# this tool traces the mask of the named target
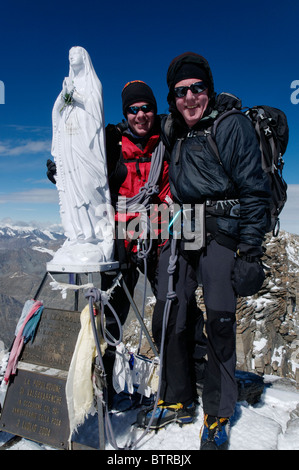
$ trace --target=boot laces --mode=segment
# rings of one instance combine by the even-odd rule
[[[222,426],[226,424],[228,420],[227,418],[223,418],[213,417],[214,421],[212,423],[208,423],[208,418],[210,422],[211,417],[212,416],[210,416],[206,414],[204,418],[204,425],[207,427],[208,431],[208,440],[214,440],[214,439],[221,430]]]

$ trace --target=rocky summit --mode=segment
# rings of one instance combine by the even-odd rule
[[[260,374],[271,374],[294,379],[299,385],[299,313],[298,309],[299,265],[299,237],[282,231],[278,237],[268,237],[265,244],[266,250],[263,260],[266,270],[266,278],[263,286],[258,295],[247,298],[240,299],[238,309],[237,351],[239,367],[245,370],[256,372]]]
[[[237,368],[245,371],[254,372],[260,375],[271,374],[294,379],[299,386],[299,314],[298,309],[299,303],[299,236],[281,231],[278,237],[267,236],[264,246],[266,250],[263,259],[266,276],[263,286],[259,293],[253,296],[238,299],[237,318]],[[202,289],[198,288],[198,302],[200,307],[204,312]]]
[[[265,243],[265,254],[263,260],[266,272],[266,277],[263,287],[257,295],[239,299],[237,314],[237,368],[244,371],[253,372],[260,375],[270,374],[291,379],[299,383],[299,324],[298,301],[299,267],[299,236],[281,231],[278,237],[267,236]],[[14,331],[25,301],[34,295],[46,271],[46,263],[52,259],[53,254],[64,241],[64,236],[56,230],[39,230],[27,227],[0,226],[0,338],[8,348],[14,336]],[[42,299],[47,307],[68,309],[72,299],[63,300],[60,292],[54,292],[48,285],[42,293]],[[139,340],[139,324],[134,315],[130,315],[124,330],[124,340],[134,349],[134,342]],[[145,316],[146,325],[150,328],[150,318],[154,303],[150,289],[147,290],[149,300]],[[143,276],[136,289],[137,303],[140,309],[142,301]],[[204,313],[202,290],[198,288],[198,304]]]

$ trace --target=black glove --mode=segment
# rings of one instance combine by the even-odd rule
[[[56,163],[49,159],[47,161],[47,169],[48,167],[47,175],[48,179],[53,183],[56,184],[56,181],[54,176],[56,175]]]
[[[116,125],[112,124],[108,124],[106,127],[105,131],[106,135],[106,145],[111,146],[109,145],[114,145],[119,144],[120,140],[121,142],[123,132],[128,129],[128,123],[124,120]]]
[[[116,126],[119,130],[121,133],[121,134],[128,129],[128,123],[127,121],[123,119],[123,120],[116,125]]]
[[[263,252],[263,247],[257,247],[241,244],[236,254],[236,258],[232,276],[232,285],[237,295],[244,297],[256,294],[261,288],[265,279],[265,274],[262,266],[261,259]]]

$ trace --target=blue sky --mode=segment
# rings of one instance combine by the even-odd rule
[[[156,96],[160,113],[168,113],[166,75],[169,62],[177,55],[186,51],[193,51],[204,55],[211,65],[217,92],[228,91],[242,98],[244,106],[267,104],[282,109],[287,115],[290,128],[290,142],[285,158],[285,178],[290,187],[289,200],[282,217],[282,228],[299,234],[299,191],[298,125],[299,121],[299,105],[291,102],[292,92],[295,103],[299,97],[291,86],[292,82],[299,80],[298,33],[299,0],[287,0],[215,1],[211,2],[167,0],[136,2],[90,0],[80,1],[51,1],[14,0],[1,5],[0,28],[1,60],[0,65],[0,80],[4,85],[5,104],[0,104],[0,220],[9,217],[15,221],[46,223],[60,223],[58,202],[56,189],[46,178],[46,161],[50,154],[52,132],[51,113],[54,102],[61,89],[63,78],[68,75],[68,51],[72,46],[81,45],[88,51],[103,86],[106,124],[119,122],[123,118],[121,110],[121,90],[127,81],[137,79],[145,80],[152,88]]]

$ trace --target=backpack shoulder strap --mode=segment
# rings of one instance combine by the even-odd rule
[[[173,122],[173,118],[172,114],[167,114],[169,115],[162,115],[160,116],[161,122],[161,137],[166,146],[169,147],[171,146],[174,140]]]
[[[215,138],[217,129],[219,124],[226,118],[231,115],[238,114],[246,117],[242,111],[234,108],[230,110],[223,113],[218,117],[215,120],[213,124],[207,131],[207,140],[211,150],[212,150],[213,154],[217,157],[218,162],[222,165],[222,163],[218,149]]]
[[[244,113],[240,110],[236,109],[232,109],[230,110],[225,112],[218,117],[214,122],[212,128],[212,132],[215,136],[218,125],[227,117],[234,114],[240,114],[244,116]]]

